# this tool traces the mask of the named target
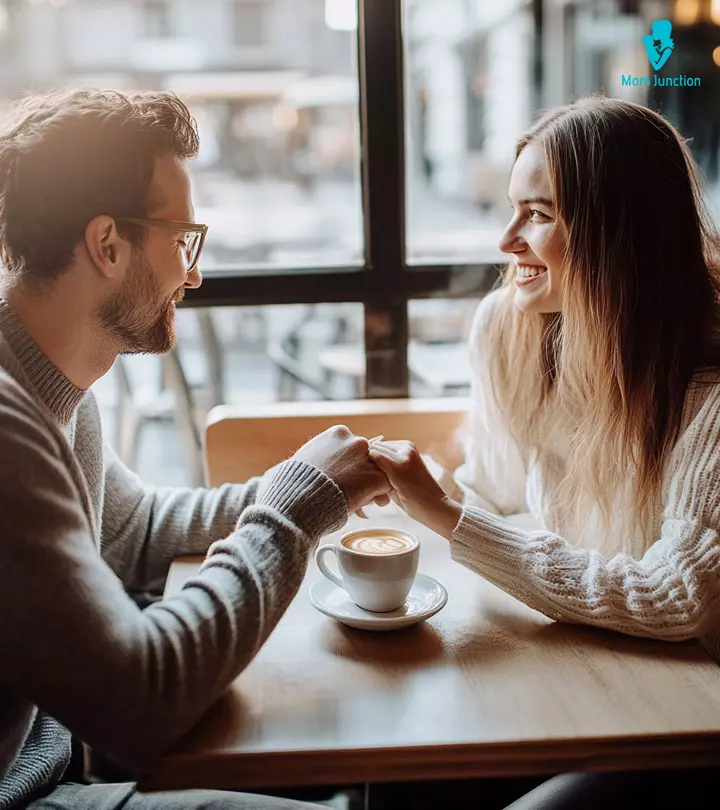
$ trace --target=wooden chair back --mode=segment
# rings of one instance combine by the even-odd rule
[[[407,439],[413,441],[421,452],[429,453],[453,470],[462,460],[459,438],[466,419],[469,404],[466,398],[442,398],[438,399],[367,399],[342,402],[337,401],[287,402],[254,407],[218,406],[209,413],[206,427],[205,442],[206,477],[211,487],[227,482],[242,482],[265,471],[290,456],[312,437],[334,425],[343,424],[356,434],[371,438],[382,434],[387,439]]]

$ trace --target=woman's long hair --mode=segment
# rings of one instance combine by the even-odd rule
[[[531,142],[542,149],[551,180],[556,210],[569,230],[562,287],[562,313],[545,315],[523,314],[513,305],[514,265],[507,266],[502,286],[506,288],[487,347],[492,362],[491,375],[498,404],[528,463],[542,447],[543,418],[561,408],[573,429],[567,472],[554,503],[580,526],[594,508],[606,531],[610,531],[613,502],[622,490],[631,498],[618,501],[631,510],[629,525],[642,553],[655,538],[647,536],[665,463],[679,433],[686,393],[696,371],[719,366],[720,243],[700,195],[693,160],[678,132],[666,120],[643,106],[593,95],[545,114],[517,143],[516,158]]]

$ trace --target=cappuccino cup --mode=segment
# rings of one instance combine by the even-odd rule
[[[317,549],[315,557],[320,572],[329,580],[346,591],[354,602],[362,609],[373,612],[390,612],[403,606],[412,586],[418,567],[420,542],[414,535],[401,530],[374,527],[351,531],[341,536],[335,543],[322,546]],[[329,552],[335,555],[340,575],[336,574],[328,568],[324,558]]]

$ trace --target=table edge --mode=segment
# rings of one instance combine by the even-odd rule
[[[401,746],[390,748],[307,750],[233,754],[216,752],[170,755],[163,757],[152,771],[138,782],[139,791],[151,791],[196,788],[231,789],[254,788],[281,788],[317,785],[343,785],[372,782],[415,781],[543,774],[578,771],[636,770],[720,765],[720,731],[600,738],[562,739],[500,743],[469,743],[446,745]]]

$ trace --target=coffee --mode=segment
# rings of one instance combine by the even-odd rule
[[[400,533],[368,530],[361,532],[355,532],[342,539],[342,545],[351,550],[363,554],[375,556],[384,556],[400,554],[414,548],[416,544],[415,539]]]
[[[418,538],[408,532],[377,526],[371,528],[350,531],[331,544],[319,547],[316,552],[316,561],[320,571],[328,580],[346,591],[357,606],[367,611],[378,612],[390,612],[403,606],[414,581],[418,568],[420,545]],[[336,558],[340,576],[331,570],[324,561],[326,553],[332,553]]]

